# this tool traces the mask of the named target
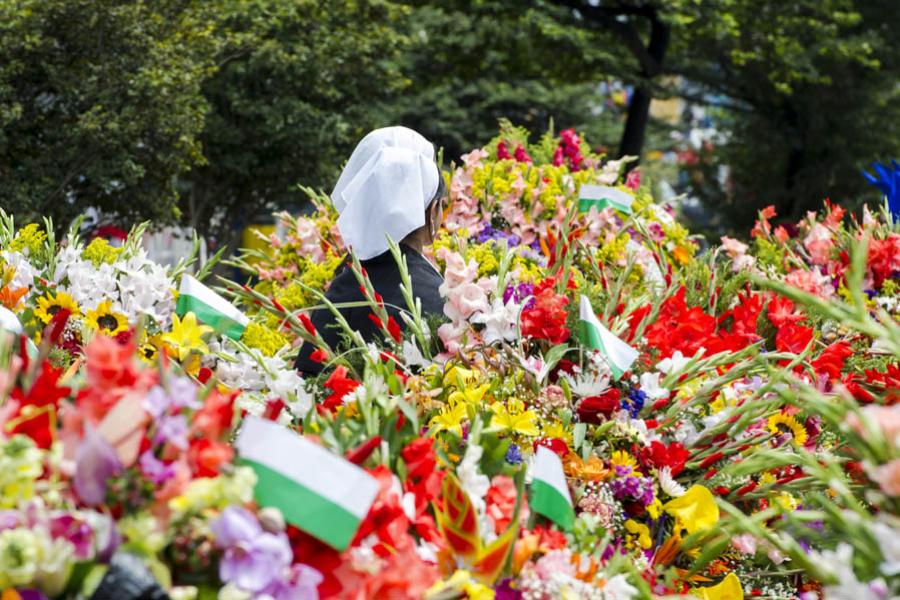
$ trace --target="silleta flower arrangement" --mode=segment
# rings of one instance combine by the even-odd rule
[[[109,585],[116,566],[131,558],[172,598],[369,598],[634,599],[685,595],[709,599],[893,598],[900,594],[900,418],[897,401],[900,348],[893,283],[900,274],[900,235],[887,212],[864,212],[857,222],[834,204],[796,224],[776,223],[773,210],[763,210],[748,245],[731,238],[702,254],[669,208],[655,204],[645,181],[596,153],[571,129],[530,144],[528,134],[505,124],[498,137],[447,172],[451,203],[432,253],[444,276],[444,320],[424,320],[407,289],[408,306],[395,318],[379,300],[359,263],[343,253],[327,198],[318,196],[318,213],[287,218],[271,255],[246,253],[234,262],[258,276],[251,284],[209,281],[208,269],[167,271],[144,259],[133,235],[120,250],[70,237],[57,246],[44,226],[6,227],[1,242],[5,339],[0,347],[0,590],[10,598],[88,597]],[[347,330],[341,348],[329,348],[309,321],[308,309],[327,305],[323,292],[336,268],[354,268],[383,339],[367,343]],[[325,372],[306,382],[290,368],[298,344],[313,344]],[[121,331],[86,315],[106,301],[124,316]],[[104,270],[115,284],[82,291],[79,269]]]

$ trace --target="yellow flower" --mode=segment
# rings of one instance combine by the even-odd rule
[[[127,318],[124,314],[115,312],[112,307],[112,301],[108,299],[101,302],[95,309],[87,311],[86,318],[86,322],[91,328],[96,330],[111,337],[115,336],[122,332],[127,331],[129,326]]]
[[[646,507],[647,512],[652,519],[658,519],[662,511],[662,504],[658,497],[654,497],[654,499],[652,503]]]
[[[495,413],[490,422],[490,426],[512,433],[529,436],[535,436],[540,433],[535,423],[536,415],[532,410],[525,410],[524,403],[516,399],[510,399],[505,406],[502,402],[496,402],[491,405],[491,410]]]
[[[719,584],[708,587],[694,588],[690,590],[691,594],[704,600],[743,600],[744,596],[742,586],[737,576],[732,572],[727,575]]]
[[[424,597],[427,599],[431,598],[444,597],[449,593],[454,592],[457,594],[464,593],[466,598],[473,600],[493,600],[495,596],[494,590],[489,587],[477,582],[469,571],[461,569],[457,569],[451,577],[444,581],[438,581],[430,588],[426,592]]]
[[[787,492],[777,493],[772,500],[786,510],[791,511],[795,510],[799,504],[798,500],[791,494]]]
[[[448,399],[450,402],[457,403],[466,403],[476,407],[480,403],[489,387],[489,384],[484,384],[475,388],[465,388],[451,393]]]
[[[453,366],[445,373],[443,381],[443,385],[447,387],[453,387],[460,389],[466,386],[475,384],[479,380],[479,375],[478,371],[457,366]]]
[[[624,526],[627,532],[633,535],[629,536],[629,544],[633,544],[636,543],[641,549],[649,549],[652,545],[652,540],[650,536],[649,528],[644,524],[629,519],[625,521]]]
[[[258,349],[264,355],[268,357],[274,356],[280,349],[289,343],[287,338],[276,330],[251,321],[247,326],[240,340],[250,347]]]
[[[719,509],[710,490],[701,485],[694,485],[683,495],[666,503],[663,508],[666,512],[675,517],[676,521],[676,530],[685,529],[690,534],[712,528],[719,521]]]
[[[553,439],[561,439],[571,446],[572,440],[572,429],[564,426],[558,419],[551,424],[543,426],[543,437]]]
[[[620,467],[628,467],[632,470],[637,464],[634,458],[629,453],[619,450],[613,452],[610,459],[610,463],[613,468]]]
[[[67,293],[61,291],[54,294],[49,294],[38,299],[37,307],[34,312],[35,316],[45,324],[49,323],[58,312],[63,309],[68,309],[73,316],[80,315],[81,311],[74,299]]]
[[[457,435],[462,436],[461,422],[467,417],[467,412],[465,403],[461,402],[450,402],[443,407],[439,413],[430,420],[429,425],[432,429],[433,434],[444,430],[455,432]]]
[[[759,481],[759,485],[769,485],[773,484],[778,480],[773,473],[769,472],[765,472],[760,476]]]
[[[803,446],[806,442],[808,438],[808,434],[804,426],[798,422],[794,416],[782,413],[778,413],[768,418],[768,428],[770,432],[776,435],[787,433],[791,434],[793,442],[799,446]]]
[[[156,362],[162,343],[161,336],[159,334],[148,337],[145,335],[138,349],[138,356],[144,361],[151,364]]]
[[[32,255],[37,253],[47,237],[46,233],[40,229],[39,225],[33,223],[27,225],[18,231],[16,235],[9,245],[9,251],[21,252]]]
[[[672,254],[672,255],[676,262],[683,266],[689,264],[693,255],[692,250],[682,245],[677,245]]]
[[[174,350],[174,354],[180,361],[184,361],[193,351],[203,354],[208,352],[208,347],[201,337],[213,331],[212,327],[198,324],[195,314],[189,311],[182,320],[176,315],[172,316],[173,321],[172,330],[162,335],[162,340],[170,349]]]
[[[96,266],[103,264],[112,264],[118,259],[123,249],[111,246],[107,240],[98,237],[91,241],[81,254],[83,258],[90,261]]]

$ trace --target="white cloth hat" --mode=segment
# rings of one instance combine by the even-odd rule
[[[433,145],[415,131],[402,127],[390,127],[373,131],[358,144],[341,174],[331,196],[336,209],[340,214],[337,224],[345,243],[356,253],[360,260],[370,259],[388,250],[387,236],[398,242],[425,224],[425,209],[438,191],[440,174],[434,159]]]

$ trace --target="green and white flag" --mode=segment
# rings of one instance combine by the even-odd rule
[[[617,381],[629,369],[639,355],[638,351],[616,336],[599,322],[587,297],[582,295],[580,301],[580,330],[582,343],[592,349],[600,351],[612,371],[613,376]]]
[[[634,198],[630,193],[614,187],[599,185],[591,185],[585,184],[580,187],[579,194],[579,212],[588,212],[591,207],[595,207],[599,211],[609,207],[626,214],[632,214],[632,205]]]
[[[274,422],[249,415],[243,422],[235,444],[241,462],[252,467],[258,476],[253,495],[260,506],[270,506],[279,508],[287,521],[338,550],[343,550],[349,545],[373,503],[379,487],[377,481],[364,470],[315,443]]]
[[[176,309],[176,313],[181,319],[187,312],[193,312],[198,320],[213,328],[218,332],[236,340],[240,339],[249,322],[248,318],[232,304],[190,275],[186,274],[182,277]]]
[[[571,529],[575,516],[572,501],[566,481],[561,460],[557,454],[543,446],[538,446],[535,455],[531,488],[530,508],[534,511],[547,517],[565,530]]]

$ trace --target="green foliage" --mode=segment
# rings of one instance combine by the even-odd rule
[[[152,218],[164,221],[178,217],[174,177],[203,160],[198,138],[207,104],[199,93],[200,85],[213,67],[215,41],[209,27],[197,13],[198,2],[187,0],[162,0],[151,2],[23,0],[0,2],[0,202],[22,220],[35,220],[39,214],[51,216],[60,227],[89,206],[116,211],[125,219]]]
[[[306,201],[297,184],[329,189],[354,144],[370,129],[385,124],[376,106],[379,101],[395,96],[405,83],[395,64],[406,40],[393,26],[403,18],[404,11],[386,0],[298,0],[217,0],[208,13],[223,44],[217,56],[218,71],[204,83],[203,93],[209,107],[202,136],[207,163],[188,175],[183,207],[190,224],[206,232],[228,229],[260,212]]]

